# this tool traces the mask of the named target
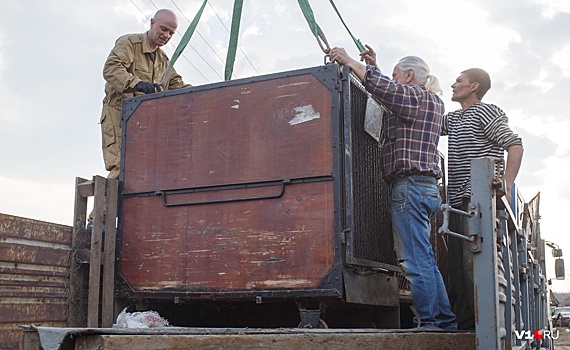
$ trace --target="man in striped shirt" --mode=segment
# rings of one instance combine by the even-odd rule
[[[436,93],[441,92],[437,78],[430,74],[428,66],[421,57],[407,56],[400,60],[394,68],[391,77],[382,74],[378,68],[374,51],[369,47],[360,54],[367,66],[349,57],[343,48],[335,48],[331,50],[331,61],[350,67],[377,101],[390,111],[384,122],[382,141],[382,163],[383,177],[390,185],[391,194],[389,201],[392,217],[394,244],[399,266],[411,285],[413,305],[420,319],[415,319],[416,325],[431,329],[457,330],[456,317],[452,312],[443,279],[436,263],[430,240],[430,219],[438,210],[441,204],[438,181],[442,174],[439,164],[438,144],[444,105]]]
[[[520,168],[523,152],[522,139],[509,128],[507,116],[497,105],[480,102],[491,86],[490,76],[483,69],[473,68],[461,73],[452,86],[453,91],[452,100],[461,104],[461,109],[444,115],[442,125],[442,136],[448,135],[448,196],[450,206],[467,212],[472,189],[470,176],[471,160],[486,157],[504,160],[504,149],[508,152],[504,175],[508,200],[510,201],[511,188]],[[471,330],[475,329],[474,310],[474,293],[472,255],[468,242],[449,236],[448,249],[448,260],[452,294],[456,295],[455,311],[460,329]],[[450,227],[452,231],[468,234],[467,217],[452,213],[450,219]]]

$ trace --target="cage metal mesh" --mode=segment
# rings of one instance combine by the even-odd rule
[[[355,79],[351,78],[350,96],[351,106],[351,133],[353,200],[354,209],[353,214],[354,250],[353,255],[360,259],[371,260],[396,266],[396,258],[393,246],[391,216],[388,205],[388,186],[382,178],[381,171],[380,144],[363,129],[368,95],[364,89]]]
[[[353,253],[356,258],[374,261],[397,266],[393,242],[391,216],[388,203],[389,185],[382,179],[381,172],[380,144],[363,129],[368,95],[363,86],[351,75],[350,84],[351,138],[352,166],[353,200],[353,241],[354,249]],[[443,216],[438,212],[431,221],[431,233],[430,238],[437,263],[447,285],[448,278],[446,238],[437,232],[442,223]],[[409,290],[409,283],[403,276],[399,275],[399,283],[400,289]],[[441,195],[445,202],[445,175],[440,183]],[[444,160],[442,155],[441,160],[441,168],[444,169]]]

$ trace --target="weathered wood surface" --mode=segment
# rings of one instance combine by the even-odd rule
[[[324,194],[332,188],[332,181],[319,183],[291,185],[278,203],[267,203],[263,201],[239,202],[208,206],[195,206],[163,209],[160,199],[155,197],[131,198],[123,202],[123,211],[132,213],[122,221],[129,231],[123,231],[119,270],[135,290],[154,291],[171,288],[193,291],[197,290],[226,291],[283,288],[291,289],[304,288],[315,288],[334,264],[334,217],[333,196]],[[163,212],[160,216],[151,213]]]
[[[41,346],[53,348],[56,344],[67,350],[141,349],[150,350],[205,349],[324,349],[330,350],[363,349],[400,350],[406,349],[421,350],[475,350],[475,332],[424,332],[384,329],[310,329],[288,328],[273,329],[267,328],[179,328],[175,327],[136,329],[103,329],[71,328],[63,329],[30,327],[23,331],[20,350],[39,350]],[[44,337],[37,337],[41,333]]]
[[[338,126],[338,111],[333,111],[333,93],[311,73],[195,91],[142,101],[125,122],[124,179],[121,215],[119,271],[134,291],[225,292],[240,291],[317,289],[319,285],[340,261],[340,254],[335,249],[340,241],[335,203],[338,199],[338,184],[333,181],[338,140],[334,132]],[[213,191],[202,191],[207,187],[241,185],[277,180],[273,185],[224,188]],[[155,191],[180,190],[199,189],[190,193],[176,193],[154,196]],[[163,201],[169,204],[211,202],[201,205],[163,206]],[[239,200],[279,195],[283,188],[283,196],[272,199]],[[294,182],[298,179],[310,179],[306,182]]]
[[[105,201],[106,179],[100,176],[94,176],[94,220],[91,234],[90,247],[89,278],[88,276],[89,285],[88,294],[87,327],[99,327],[99,311],[101,287],[100,288],[103,238],[102,226],[103,212]]]
[[[115,281],[116,241],[116,233],[117,229],[115,224],[117,215],[118,197],[118,181],[113,179],[107,179],[106,192],[106,199],[107,220],[104,238],[102,257],[103,265],[101,305],[101,327],[112,327],[116,316],[120,310],[114,310]]]
[[[8,215],[0,214],[0,349],[18,349],[18,339],[21,331],[19,327],[22,324],[32,323],[45,326],[65,326],[67,313],[69,261],[69,255],[71,243],[72,227]]]
[[[112,335],[93,336],[79,338],[76,344],[75,350],[118,350],[122,349],[169,350],[204,349],[238,349],[249,350],[253,349],[266,350],[303,349],[344,350],[348,349],[415,350],[466,350],[475,349],[475,339],[473,334],[452,334],[424,333],[422,334],[309,334],[279,335],[254,335],[246,336],[242,335],[170,336],[133,336],[129,337]]]
[[[92,327],[111,327],[115,316],[113,305],[114,301],[116,224],[118,193],[118,179],[107,179],[100,176],[94,176],[92,180],[76,178],[76,185],[72,247],[72,255],[69,280],[70,288],[70,295],[68,311],[68,325],[75,327],[87,326]],[[89,197],[93,197],[94,202],[92,230],[86,231],[87,204]]]
[[[234,183],[300,178],[310,176],[332,175],[333,164],[332,111],[332,95],[330,90],[311,74],[306,74],[277,79],[247,83],[142,101],[125,124],[124,172],[123,194],[149,191],[197,187]]]
[[[87,325],[87,304],[89,276],[89,268],[87,264],[90,258],[89,245],[90,247],[90,235],[88,235],[86,230],[87,216],[87,198],[94,195],[94,183],[85,179],[77,177],[75,184],[75,196],[74,209],[73,230],[71,246],[71,253],[69,279],[68,325],[72,327],[78,327]]]

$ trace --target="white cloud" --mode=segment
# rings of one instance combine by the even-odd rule
[[[517,121],[517,127],[524,129],[531,134],[546,137],[557,145],[557,148],[555,152],[552,156],[562,156],[566,154],[570,151],[570,145],[567,141],[568,137],[568,132],[570,129],[570,121],[560,121],[556,119],[547,117],[522,115],[520,110],[511,111],[511,117],[515,117]]]
[[[252,25],[248,27],[243,31],[243,37],[254,36],[252,37],[257,37],[261,35],[260,30],[260,28],[256,25]]]
[[[570,45],[566,45],[560,50],[554,53],[553,57],[553,61],[558,65],[559,65],[565,77],[570,77]]]
[[[570,12],[570,5],[568,1],[566,0],[538,0],[537,2],[544,6],[542,13],[542,15],[550,17],[552,17],[558,12]]]

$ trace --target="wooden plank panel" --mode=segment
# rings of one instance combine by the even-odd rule
[[[91,235],[90,253],[89,274],[89,288],[88,299],[87,322],[87,327],[99,327],[99,321],[100,286],[101,274],[102,250],[103,244],[102,240],[103,208],[105,204],[106,179],[99,176],[94,177],[95,184],[94,191],[95,192],[94,201],[94,220]]]
[[[69,266],[69,255],[70,247],[68,246],[55,245],[51,246],[37,246],[38,242],[31,241],[7,242],[0,238],[0,260],[5,261],[10,261],[16,263],[32,264],[56,266]]]
[[[277,350],[288,349],[313,349],[334,350],[357,349],[375,349],[392,350],[411,349],[434,350],[454,350],[459,349],[472,350],[476,349],[474,333],[447,333],[443,332],[423,333],[388,333],[388,332],[344,334],[332,331],[325,333],[290,334],[255,334],[239,335],[235,334],[189,335],[170,335],[166,336],[150,335],[129,336],[113,335],[99,335],[78,337],[76,343],[76,349],[87,350],[122,350],[138,349],[167,350],[204,349],[241,349],[245,350],[258,349],[262,350],[273,349]]]
[[[83,254],[90,245],[90,238],[87,234],[86,228],[87,208],[87,197],[94,194],[94,181],[89,181],[85,179],[77,177],[75,184],[75,195],[72,246],[73,256],[70,260],[69,285],[69,297],[68,320],[69,326],[75,327],[86,326],[87,322],[88,271],[88,269],[85,265],[81,265],[80,261],[84,262],[89,260],[89,255]]]
[[[205,290],[231,291],[238,290],[315,288],[334,265],[334,198],[332,181],[287,185],[284,196],[278,199],[165,208],[158,197],[131,198],[123,200],[122,246],[119,265],[119,271],[135,290],[183,289],[188,291]]]
[[[334,160],[337,149],[335,133],[339,132],[338,111],[333,110],[333,91],[311,73],[302,72],[232,84],[142,100],[126,121],[123,153],[124,159],[119,265],[119,271],[135,291],[231,291],[308,289],[316,288],[340,259],[335,253],[335,217]],[[260,182],[310,178],[316,182],[286,184],[283,196],[279,197],[280,183],[258,188]],[[167,193],[160,197],[138,197],[143,193],[191,188],[197,190],[190,193]],[[165,206],[161,203],[174,204],[206,202],[202,205]],[[337,70],[324,70],[332,82],[337,76]],[[256,184],[245,188],[226,188],[237,184]],[[280,198],[246,200],[266,196]],[[219,186],[214,190],[200,192],[211,186]]]
[[[306,74],[278,79],[248,83],[142,101],[126,123],[126,135],[124,152],[124,194],[169,189],[196,187],[233,183],[241,183],[323,175],[332,175],[332,160],[331,115],[332,95],[328,88],[311,74]]]
[[[69,226],[51,223],[14,216],[0,213],[0,231],[3,239],[10,238],[17,238],[30,240],[43,241],[61,244],[70,244],[71,240],[71,231]]]
[[[118,192],[118,180],[114,179],[107,179],[106,201],[107,205],[107,220],[104,247],[104,260],[102,283],[102,307],[101,327],[108,328],[112,327],[115,315],[113,308],[114,304],[115,269],[116,251],[115,247],[116,241],[116,229],[115,225],[117,214]]]
[[[5,301],[13,301],[10,303],[0,303],[0,323],[24,323],[44,324],[48,322],[63,322],[64,324],[65,318],[61,316],[65,314],[67,300],[59,298],[58,299],[52,298],[22,299],[12,298]]]
[[[68,291],[66,286],[67,284],[67,279],[62,278],[55,280],[47,281],[40,279],[30,279],[26,281],[2,280],[0,286],[0,297],[5,298],[61,298],[63,299],[67,297]]]
[[[49,291],[49,293],[53,293],[57,291],[66,289],[68,281],[66,276],[60,276],[56,277],[52,276],[24,276],[14,275],[13,278],[6,279],[4,274],[2,277],[0,285],[0,292],[7,293],[18,288],[18,291],[27,292],[34,292]]]
[[[8,262],[4,261],[0,267],[0,274],[7,276],[10,275],[32,275],[45,277],[63,277],[67,278],[68,270],[67,265],[51,266],[42,266],[30,264],[17,263],[12,261]],[[46,278],[44,278],[44,280],[49,280]]]
[[[68,291],[69,257],[72,229],[68,226],[50,223],[8,215],[0,214],[0,349],[17,349],[19,341],[19,325],[32,323],[37,325],[54,326],[66,326],[66,315]]]
[[[29,330],[31,329],[27,329],[21,331],[19,346],[19,350],[43,350],[40,344],[41,344],[39,334],[37,331]]]
[[[19,350],[19,344],[15,340],[19,339],[21,331],[18,327],[14,326],[8,328],[0,328],[0,348],[3,350]],[[39,350],[39,346],[37,349]]]

